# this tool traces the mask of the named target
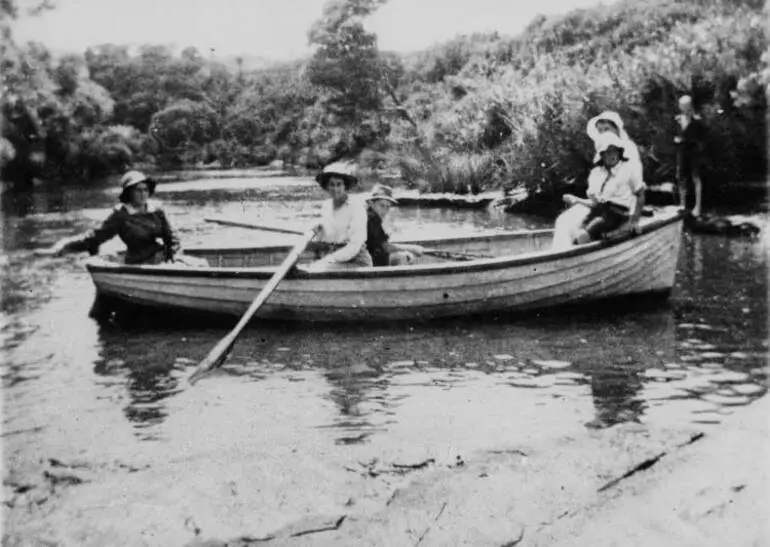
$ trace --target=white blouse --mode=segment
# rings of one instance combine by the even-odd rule
[[[601,166],[594,167],[589,176],[587,196],[596,198],[602,202],[609,202],[624,206],[631,210],[635,208],[638,193],[646,187],[640,178],[636,165],[630,161],[619,162],[611,171]]]
[[[331,199],[326,200],[322,205],[321,212],[322,216],[321,220],[322,230],[318,237],[319,241],[332,244],[345,245],[324,258],[329,262],[344,263],[353,260],[365,245],[367,238],[367,224],[368,220],[365,202],[361,199],[354,196],[348,196],[346,203],[335,209]]]

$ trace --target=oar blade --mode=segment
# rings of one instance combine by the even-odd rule
[[[197,368],[189,378],[189,382],[194,385],[200,378],[210,371],[221,366],[233,347],[235,340],[235,336],[227,336],[219,341],[215,346],[199,364]]]
[[[283,279],[294,266],[307,246],[317,233],[316,228],[304,234],[304,238],[293,249],[278,269],[252,302],[232,331],[219,342],[199,365],[195,372],[190,376],[188,381],[193,384],[209,371],[222,365],[241,332]]]

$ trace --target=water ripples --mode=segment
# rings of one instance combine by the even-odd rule
[[[602,428],[625,422],[670,425],[713,423],[767,393],[767,263],[753,242],[686,236],[674,295],[669,305],[647,310],[604,311],[597,309],[514,318],[443,321],[428,325],[399,324],[368,327],[259,324],[243,333],[225,367],[192,389],[186,377],[230,326],[173,323],[152,317],[136,325],[96,324],[87,317],[94,290],[78,256],[57,260],[33,258],[31,249],[88,226],[107,211],[115,196],[94,190],[63,199],[37,194],[20,215],[3,220],[10,236],[4,240],[7,258],[3,264],[2,376],[5,404],[3,428],[11,452],[27,458],[31,450],[73,450],[83,442],[91,452],[177,453],[213,447],[225,451],[261,443],[292,443],[301,437],[320,451],[323,445],[378,447],[415,444],[482,446],[490,440],[558,434],[584,428]],[[188,244],[252,244],[256,233],[202,223],[204,217],[225,216],[282,225],[311,223],[320,202],[317,188],[311,184],[280,184],[272,178],[269,186],[234,193],[255,181],[218,182],[218,190],[179,184],[165,188],[170,214]],[[529,222],[512,217],[502,220],[485,212],[397,209],[397,227],[429,233],[464,233],[502,227],[523,228]],[[279,236],[259,234],[260,241],[286,242]]]

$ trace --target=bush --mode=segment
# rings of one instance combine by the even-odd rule
[[[604,109],[616,110],[624,119],[628,133],[640,148],[648,184],[673,180],[675,168],[674,125],[678,97],[686,93],[692,94],[709,130],[703,177],[717,183],[763,176],[767,171],[766,94],[769,85],[767,43],[761,14],[739,2],[699,4],[671,0],[584,10],[548,24],[542,20],[525,33],[539,51],[550,51],[530,63],[495,64],[494,60],[473,58],[457,73],[406,101],[422,120],[419,127],[394,127],[392,145],[405,153],[398,163],[408,181],[429,180],[432,187],[460,189],[479,179],[478,169],[468,167],[469,158],[491,157],[507,165],[507,175],[480,178],[507,185],[518,184],[556,200],[573,183],[583,183],[592,163],[593,146],[585,133],[585,123]],[[649,23],[673,15],[668,32],[649,35]],[[409,143],[409,137],[427,149],[435,164],[426,168],[425,151]],[[420,96],[433,97],[429,106],[420,105]]]

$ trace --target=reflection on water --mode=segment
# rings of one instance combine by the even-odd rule
[[[205,437],[217,438],[216,424],[199,415],[187,438],[181,424],[204,399],[241,423],[266,424],[260,442],[276,442],[272,422],[303,436],[301,422],[319,431],[329,443],[348,447],[397,445],[415,442],[448,446],[462,438],[464,446],[531,435],[554,435],[568,427],[605,427],[628,421],[668,424],[718,422],[722,416],[764,394],[767,387],[767,251],[754,241],[687,235],[683,243],[676,288],[669,304],[620,310],[596,309],[469,321],[460,319],[415,325],[407,323],[367,326],[260,324],[245,331],[218,377],[200,383],[191,394],[185,378],[230,325],[184,324],[150,316],[131,324],[97,324],[87,317],[94,290],[78,256],[55,260],[34,258],[30,250],[91,226],[106,215],[114,200],[114,189],[82,189],[4,201],[3,338],[4,435],[13,440],[9,449],[23,455],[30,441],[57,446],[110,433],[123,448],[150,441],[172,452]],[[204,217],[246,218],[284,225],[312,223],[322,196],[314,185],[302,181],[271,178],[264,181],[243,180],[191,185],[175,184],[160,192],[186,244],[233,244],[282,237],[202,223]],[[396,225],[411,233],[463,233],[498,228],[543,227],[536,220],[500,216],[486,212],[404,209],[396,211]],[[117,449],[90,442],[91,450]]]

